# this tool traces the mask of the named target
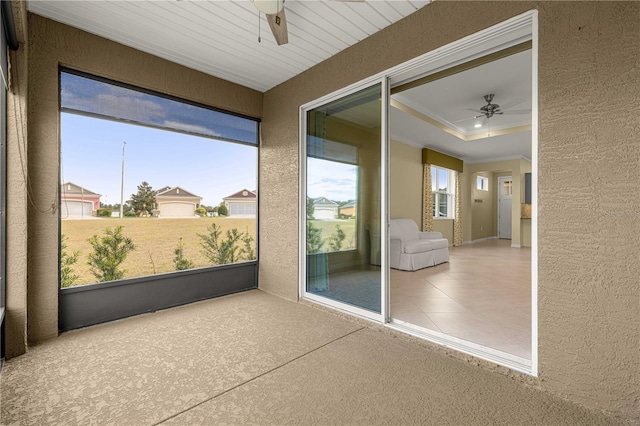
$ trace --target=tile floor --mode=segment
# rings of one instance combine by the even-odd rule
[[[413,272],[391,269],[391,316],[400,320],[529,359],[531,354],[531,248],[511,248],[511,241],[497,239],[450,248],[450,262]]]

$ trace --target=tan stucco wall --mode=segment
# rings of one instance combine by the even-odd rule
[[[422,149],[413,146],[395,141],[392,141],[390,146],[389,185],[390,200],[389,201],[390,218],[409,218],[414,220],[420,229],[422,228],[422,205],[423,201],[422,188],[423,175],[422,154]]]
[[[8,93],[7,106],[7,179],[6,195],[7,199],[6,234],[6,356],[9,359],[26,352],[27,336],[27,218],[28,204],[26,178],[26,164],[27,142],[27,124],[22,118],[26,116],[28,48],[25,42],[27,21],[26,3],[22,2],[12,5],[17,39],[21,46],[17,51],[9,51],[9,61],[11,65],[11,86]]]
[[[298,106],[383,70],[533,8],[539,8],[539,112],[540,116],[539,171],[539,323],[540,387],[580,403],[628,417],[637,416],[640,385],[637,360],[638,340],[638,244],[628,230],[638,230],[638,149],[637,138],[638,97],[639,3],[585,2],[454,2],[438,1],[279,86],[265,93],[261,169],[261,231],[260,288],[290,299],[298,298],[298,247],[290,242],[297,241],[298,169]],[[604,104],[608,108],[592,108]]]
[[[27,291],[28,311],[28,342],[38,342],[57,335],[58,261],[58,223],[57,206],[59,179],[59,159],[58,66],[62,65],[126,83],[258,118],[262,115],[262,93],[218,79],[44,18],[30,14],[28,20],[29,52],[28,128],[29,136],[28,169],[33,198],[38,204],[37,208],[30,206],[28,217],[28,282],[11,282],[11,291]]]

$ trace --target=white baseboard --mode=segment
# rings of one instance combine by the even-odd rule
[[[487,237],[470,241],[463,241],[463,245],[476,243],[479,242],[496,239],[498,239],[498,237],[496,236],[490,236],[492,237]]]
[[[514,248],[521,248],[521,245],[519,244],[511,244],[511,247]]]

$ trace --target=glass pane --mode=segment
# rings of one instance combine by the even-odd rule
[[[447,178],[448,174],[447,170],[442,169],[438,169],[438,190],[441,192],[447,192],[448,187],[447,186],[448,182]]]
[[[431,178],[432,192],[438,191],[437,190],[437,177],[436,168],[432,166],[431,169]]]
[[[379,313],[381,308],[380,228],[381,112],[381,88],[377,85],[307,112],[307,201],[306,205],[307,269],[306,291],[371,311]]]
[[[433,192],[432,195],[432,202],[433,216],[436,217],[437,217],[437,200],[438,194],[435,192]]]
[[[445,194],[440,194],[439,201],[439,216],[442,217],[447,217],[448,213],[448,207],[447,202],[448,196]]]

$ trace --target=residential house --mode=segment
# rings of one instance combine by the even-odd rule
[[[349,217],[355,217],[357,214],[357,200],[353,200],[339,207],[339,215]]]
[[[252,272],[259,290],[295,302],[301,298],[300,219],[298,209],[300,185],[300,107],[337,91],[353,92],[364,87],[358,82],[379,75],[380,93],[390,88],[380,73],[534,10],[533,45],[536,60],[534,123],[537,161],[532,162],[534,196],[532,225],[532,296],[536,354],[530,361],[539,370],[531,376],[481,361],[472,350],[462,359],[450,356],[454,349],[432,354],[424,364],[438,363],[440,374],[429,379],[436,383],[453,381],[453,393],[496,397],[505,404],[493,414],[523,408],[529,401],[515,401],[505,390],[504,381],[517,382],[532,395],[541,392],[614,417],[616,422],[637,423],[640,382],[638,371],[638,243],[633,231],[638,229],[638,174],[637,107],[640,94],[637,61],[640,44],[640,2],[569,2],[535,1],[507,2],[434,1],[369,37],[355,38],[353,46],[343,41],[347,25],[322,30],[327,40],[338,45],[339,52],[283,81],[266,82],[271,67],[278,76],[286,61],[298,56],[311,57],[325,48],[297,50],[292,32],[291,45],[279,48],[265,39],[260,47],[269,53],[255,55],[255,61],[230,59],[236,52],[225,47],[204,49],[211,58],[222,57],[225,63],[259,71],[258,77],[233,80],[237,73],[222,68],[216,77],[172,61],[187,62],[192,47],[180,42],[178,52],[163,51],[175,35],[144,20],[144,25],[124,25],[124,18],[156,14],[152,3],[131,2],[139,13],[123,10],[129,2],[112,2],[117,11],[108,25],[106,16],[87,11],[82,20],[46,9],[65,2],[2,2],[4,16],[10,4],[20,49],[9,52],[11,78],[3,116],[7,118],[6,183],[1,195],[6,198],[6,250],[2,250],[6,289],[6,306],[2,306],[4,349],[7,360],[25,354],[29,345],[55,344],[61,308],[58,284],[60,251],[59,222],[56,207],[59,197],[59,65],[261,120],[259,239],[259,267]],[[326,352],[346,360],[361,347],[353,343],[357,329],[339,340],[341,352],[329,352],[322,342],[307,354],[319,363]],[[237,27],[247,31],[248,20],[221,28],[214,15],[194,15],[220,34]],[[388,164],[383,164],[360,178],[365,191],[374,191],[369,182],[381,182]],[[447,412],[457,413],[465,398],[446,398],[423,404],[427,407],[443,403]],[[186,1],[162,5],[173,18],[182,9],[201,5]],[[312,395],[314,405],[329,416],[331,395]],[[118,28],[136,35],[97,35],[100,27]],[[375,351],[378,333],[367,333],[366,350]],[[67,3],[84,12],[90,3],[105,8],[110,2]],[[157,38],[153,49],[136,44],[145,35]],[[492,370],[491,381],[477,380],[477,369]],[[358,382],[360,376],[353,376],[360,390],[385,383]],[[297,330],[306,337],[305,325],[314,326],[311,313]],[[382,18],[398,13],[389,1],[384,3],[389,13],[378,13]],[[85,417],[93,400],[84,400],[78,411]],[[376,405],[377,420],[385,419],[387,406]],[[276,324],[289,318],[264,317],[263,323]],[[301,335],[282,335],[282,340],[301,342]],[[187,29],[192,18],[181,16],[178,24]],[[277,68],[263,65],[270,57],[278,61]],[[468,374],[454,374],[462,361]],[[333,2],[311,2],[330,10]],[[367,210],[368,226],[378,218]],[[247,50],[255,40],[248,38],[241,43]],[[364,133],[373,127],[359,126],[354,132]],[[406,386],[416,390],[415,380],[407,379]],[[88,22],[96,14],[103,26]],[[87,31],[52,20],[56,17]],[[252,307],[238,307],[238,311],[252,313]],[[373,7],[367,2],[346,7]],[[405,365],[393,365],[394,372],[401,372]],[[184,369],[179,374],[205,374]],[[360,415],[358,403],[348,405]],[[37,410],[19,403],[20,410]],[[363,143],[359,153],[372,147]],[[418,358],[402,359],[408,365]],[[295,394],[305,402],[309,395]],[[497,178],[500,170],[488,170]],[[389,200],[374,200],[377,206]]]
[[[315,219],[324,220],[330,220],[338,218],[338,203],[335,202],[325,197],[318,197],[313,200],[314,211],[313,216]]]
[[[237,217],[255,218],[257,210],[257,196],[256,191],[251,191],[244,189],[222,199],[227,209],[228,216]]]
[[[61,219],[86,219],[95,216],[96,211],[100,208],[100,201],[101,195],[89,190],[74,183],[68,181],[60,185],[60,215]]]
[[[156,206],[154,210],[154,215],[161,218],[192,218],[197,216],[195,211],[199,206],[202,198],[178,186],[174,187],[166,187],[159,189],[155,196],[156,202]]]

